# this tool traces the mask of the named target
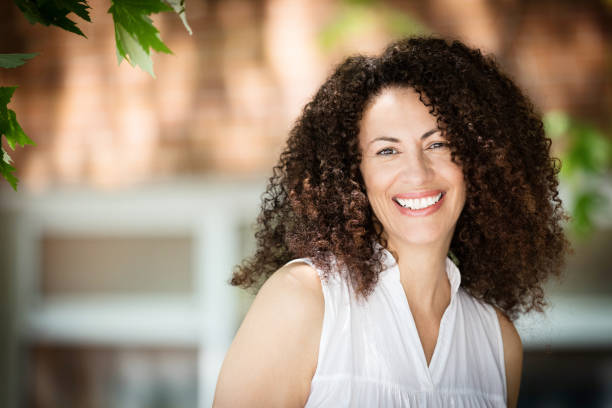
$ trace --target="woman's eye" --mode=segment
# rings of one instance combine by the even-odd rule
[[[429,147],[430,148],[436,149],[446,147],[448,146],[448,143],[446,142],[434,142],[436,143],[432,143]]]
[[[377,152],[377,155],[389,155],[397,153],[397,150],[394,148],[385,148]]]

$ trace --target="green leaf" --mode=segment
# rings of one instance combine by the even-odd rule
[[[8,109],[8,128],[5,134],[8,143],[12,150],[14,150],[17,144],[23,147],[27,144],[32,145],[36,144],[26,135],[21,127],[17,121],[15,111]]]
[[[146,72],[148,72],[151,76],[155,78],[151,56],[145,51],[137,40],[133,37],[120,25],[115,27],[117,47],[118,57],[118,61],[120,64],[124,57],[133,67],[137,65]]]
[[[161,41],[158,30],[153,26],[150,14],[166,11],[172,11],[172,8],[161,0],[112,0],[112,4],[108,11],[112,15],[114,22],[118,61],[125,59],[133,66],[137,65],[154,77],[152,62],[150,54],[152,49],[156,51],[172,54],[171,50]]]
[[[55,4],[65,9],[68,9],[86,21],[91,22],[88,10],[91,7],[87,4],[87,0],[55,0]]]
[[[0,54],[0,68],[15,68],[25,64],[26,61],[38,55],[38,53],[31,53],[27,54]]]
[[[171,6],[173,10],[177,13],[187,31],[188,31],[189,35],[192,35],[192,30],[187,21],[185,11],[185,0],[165,0],[165,2]]]
[[[140,14],[144,14],[148,15],[166,11],[172,11],[171,7],[161,0],[112,0],[112,6],[119,7],[127,10],[128,9],[133,13]]]
[[[15,170],[15,168],[9,164],[13,161],[12,160],[6,151],[2,147],[2,159],[0,162],[0,172],[2,175],[9,183],[16,192],[17,190],[18,179],[12,174]]]
[[[27,144],[36,144],[25,134],[17,121],[15,112],[7,108],[7,106],[11,99],[14,92],[17,87],[0,87],[0,135],[5,137],[10,148],[14,151],[17,144],[23,147]],[[13,162],[7,152],[2,147],[2,159],[0,162],[0,172],[5,179],[10,183],[12,187],[16,190],[18,181],[16,177],[12,174],[16,169],[9,163]]]
[[[0,87],[0,112],[1,114],[3,108],[6,109],[6,106],[10,101],[14,92],[17,88],[17,86],[13,86],[11,87]]]
[[[14,92],[17,87],[0,87],[0,136],[6,133],[10,129],[9,116],[8,110],[7,106],[11,99]]]
[[[73,33],[86,37],[77,26],[75,22],[66,16],[70,13],[74,13],[85,21],[91,22],[88,10],[90,7],[85,0],[14,0],[19,9],[22,11],[31,24],[39,23],[47,26],[54,25]]]

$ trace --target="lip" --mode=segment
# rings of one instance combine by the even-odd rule
[[[402,207],[401,205],[394,200],[392,200],[394,204],[399,210],[403,214],[409,216],[418,217],[423,216],[427,216],[437,211],[441,206],[446,195],[444,191],[439,201],[431,206],[423,209],[418,210],[414,210],[407,208]],[[397,196],[395,197],[404,198],[401,196]]]
[[[431,190],[427,191],[418,192],[410,193],[404,193],[396,195],[392,198],[409,199],[421,198],[425,197],[436,196],[440,193],[444,193],[444,191],[442,190]]]

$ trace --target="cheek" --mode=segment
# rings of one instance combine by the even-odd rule
[[[360,169],[365,188],[368,201],[374,212],[378,217],[378,204],[381,200],[381,196],[384,195],[385,188],[384,187],[384,181],[381,174],[377,172],[376,167],[366,164],[361,164]]]
[[[389,172],[381,171],[382,169],[379,167],[366,165],[361,168],[362,176],[368,195],[370,199],[377,197],[384,193],[389,185]]]
[[[460,168],[451,168],[448,176],[453,182],[458,191],[459,195],[464,202],[466,193],[466,183],[464,174]]]

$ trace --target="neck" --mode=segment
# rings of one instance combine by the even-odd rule
[[[389,239],[388,244],[389,250],[394,256],[398,264],[401,282],[411,309],[428,314],[442,314],[450,300],[450,283],[446,271],[446,259],[449,248],[451,242],[438,242],[421,245],[417,245],[398,242],[391,242]]]

